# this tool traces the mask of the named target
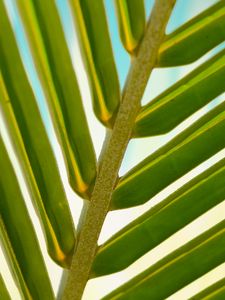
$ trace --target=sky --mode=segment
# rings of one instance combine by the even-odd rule
[[[89,282],[85,291],[83,300],[97,300],[105,294],[144,269],[147,263],[153,263],[182,244],[185,239],[190,239],[220,221],[224,216],[223,212],[225,207],[224,203],[206,214],[177,233],[137,261],[127,269],[114,275],[103,277]],[[44,95],[33,63],[32,58],[20,20],[16,11],[15,0],[4,0],[6,4],[26,70],[29,75],[29,79],[34,91],[48,134],[57,157],[59,166],[74,219],[76,224],[82,207],[82,201],[72,191],[68,184],[61,151],[56,138],[45,101]],[[79,48],[77,38],[67,0],[55,0],[60,15],[68,45],[79,84],[92,137],[97,155],[100,153],[105,133],[103,126],[97,121],[92,111],[91,98],[88,83]],[[215,156],[190,172],[153,198],[151,202],[136,208],[111,213],[107,216],[99,242],[103,242],[111,235],[139,215],[163,199],[172,191],[176,189],[216,161],[225,156],[224,150]],[[120,170],[121,175],[189,125],[222,100],[224,95],[218,98],[186,120],[178,127],[168,134],[151,138],[137,139],[130,142]],[[183,67],[159,69],[153,70],[141,103],[146,104],[163,90],[224,47],[223,43],[193,64]],[[27,205],[39,239],[55,292],[57,292],[61,274],[60,268],[51,261],[46,252],[43,235],[41,231],[39,222],[30,201],[29,193],[26,189],[18,163],[13,151],[1,118],[0,123],[1,132],[8,146],[8,150],[14,163],[18,178],[23,189],[24,196],[27,200]],[[120,85],[122,90],[130,65],[130,59],[123,47],[119,37],[118,28],[113,4],[113,0],[104,0],[114,55],[119,77]],[[172,16],[167,28],[167,33],[171,32],[183,23],[217,1],[213,0],[198,1],[194,0],[178,0]],[[223,265],[205,276],[169,298],[171,300],[185,299],[209,283],[220,277],[225,268]],[[0,250],[0,272],[5,275],[12,299],[19,300],[18,291],[12,280]],[[153,4],[153,0],[145,0],[146,14],[148,17]]]

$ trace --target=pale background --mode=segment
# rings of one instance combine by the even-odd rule
[[[148,265],[152,264],[181,245],[225,218],[225,201],[181,230],[138,260],[131,266],[122,272],[92,280],[88,284],[83,297],[84,300],[98,300],[104,295],[144,269]],[[56,139],[45,103],[43,92],[34,69],[31,57],[23,31],[15,7],[15,0],[4,0],[10,17],[30,81],[36,95],[43,118],[56,155],[65,186],[75,223],[77,224],[82,205],[82,201],[73,193],[68,184],[61,152]],[[74,66],[79,82],[87,116],[97,155],[99,155],[105,132],[103,126],[99,124],[92,112],[90,93],[84,68],[82,63],[76,35],[71,17],[67,0],[56,0],[57,5],[63,25]],[[104,225],[100,238],[99,243],[103,242],[115,232],[139,215],[163,199],[170,193],[214,163],[225,156],[225,149],[175,182],[154,197],[146,204],[135,208],[109,213]],[[120,174],[124,174],[125,172],[190,124],[210,109],[225,99],[225,95],[222,95],[189,118],[168,134],[163,136],[134,140],[130,142],[125,158],[121,167]],[[0,131],[5,141],[16,171],[33,222],[38,236],[55,292],[57,292],[61,275],[61,269],[48,257],[39,223],[31,203],[28,192],[24,184],[20,169],[9,140],[2,120],[0,110]],[[143,103],[147,103],[151,99],[205,60],[220,50],[225,47],[223,43],[195,63],[185,67],[182,67],[154,70],[143,98]],[[122,89],[130,63],[129,57],[122,47],[119,37],[114,11],[113,0],[105,0],[105,4],[116,63]],[[215,0],[178,0],[167,30],[169,33],[184,22],[216,2]],[[172,300],[185,300],[206,286],[223,277],[225,273],[225,263],[168,298]],[[13,300],[21,300],[9,271],[3,254],[0,247],[0,272],[4,278]],[[152,0],[145,0],[146,8],[146,14],[149,15],[153,2]]]

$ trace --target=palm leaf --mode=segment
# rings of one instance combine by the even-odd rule
[[[224,179],[225,177],[225,158],[189,182],[141,216],[120,231],[100,247],[93,266],[93,276],[98,276],[107,274],[118,271],[128,266],[143,255],[158,245],[173,234],[198,217],[208,210],[222,202],[225,197]],[[136,245],[130,248],[129,252],[125,251],[131,245]],[[212,190],[216,192],[211,193]]]
[[[7,289],[5,285],[2,277],[0,273],[0,295],[2,300],[10,300],[10,297]]]
[[[128,52],[133,53],[136,49],[140,42],[140,41],[143,36],[145,29],[146,22],[145,21],[145,14],[144,1],[136,0],[132,1],[126,0],[115,0],[115,6],[117,14],[120,32],[121,39],[125,48]]]
[[[7,15],[2,3],[0,4],[1,24],[1,29],[0,64],[2,77],[4,81],[1,85],[2,94],[0,103],[10,101],[12,113],[8,120],[8,124],[12,123],[19,128],[21,136],[19,143],[23,142],[22,149],[25,148],[27,157],[26,172],[30,174],[31,188],[34,195],[37,208],[40,213],[47,240],[49,253],[53,259],[64,266],[69,264],[73,250],[75,241],[74,232],[66,197],[54,156],[33,94],[26,75],[19,55]],[[62,234],[66,231],[67,235]],[[34,178],[36,182],[33,184]],[[63,223],[60,219],[64,219]]]
[[[13,169],[1,137],[0,138],[0,155],[1,159],[0,164],[1,170],[5,170],[0,175],[0,231],[1,241],[7,257],[9,261],[9,264],[25,299],[30,299],[34,298],[38,299],[54,299],[49,279],[47,273],[32,224],[25,206],[23,198]]]
[[[157,263],[115,291],[104,298],[105,299],[160,299],[164,299],[192,281],[225,261],[224,246],[225,248],[225,220],[193,240],[167,256]],[[160,285],[156,284],[160,281]]]
[[[134,130],[134,137],[141,137],[153,135],[163,134],[171,130],[192,114],[215,98],[216,97],[225,91],[221,79],[225,71],[225,51],[221,51],[219,54],[209,60],[186,76],[142,108],[136,120],[136,126]]]
[[[220,300],[224,299],[225,293],[225,278],[222,279],[214,284],[210,286],[196,295],[191,298],[190,300],[198,300],[202,299],[213,300]]]
[[[158,56],[158,61],[157,66],[164,67],[187,64],[193,62],[199,58],[213,48],[225,40],[225,31],[224,27],[225,23],[225,0],[220,0],[214,5],[186,23],[166,37],[160,48]]]
[[[70,0],[73,15],[76,22],[84,59],[87,66],[90,85],[92,92],[94,112],[99,120],[108,127],[112,127],[118,108],[120,100],[120,89],[111,46],[106,20],[104,5],[102,0],[95,1],[89,0]]]
[[[141,204],[145,202],[155,195],[171,183],[211,156],[215,154],[225,146],[225,140],[223,136],[223,132],[225,124],[224,120],[225,116],[224,109],[224,103],[214,109],[177,136],[167,144],[144,160],[122,177],[114,191],[111,205],[111,209],[116,209],[129,207]],[[211,145],[211,147],[207,147],[207,145]],[[195,155],[190,155],[191,152]]]
[[[54,1],[44,1],[39,2],[30,0],[28,1],[18,0],[17,3],[24,21],[25,26],[37,67],[52,114],[54,122],[64,154],[67,164],[70,184],[77,193],[86,198],[89,198],[93,185],[96,174],[96,169],[95,156],[87,125],[83,109],[79,90],[64,36]]]
[[[89,279],[119,271],[129,266],[142,256],[224,200],[225,158],[221,160],[188,182],[114,235],[102,245],[96,245],[105,218],[109,210],[126,208],[143,204],[172,183],[225,148],[224,130],[225,126],[225,101],[210,111],[122,176],[118,177],[119,168],[128,143],[132,138],[165,134],[182,122],[225,91],[223,82],[225,61],[224,49],[141,108],[141,100],[153,68],[181,65],[193,62],[224,41],[225,37],[224,25],[225,1],[221,0],[168,35],[164,32],[176,0],[156,0],[149,21],[145,22],[144,1],[115,0],[115,7],[120,37],[125,50],[132,55],[130,71],[122,93],[119,86],[103,0],[96,1],[84,0],[70,0],[70,11],[74,18],[85,69],[88,76],[95,115],[106,128],[108,133],[97,165],[77,81],[55,1],[16,0],[17,6],[29,43],[38,76],[48,104],[54,126],[64,157],[70,183],[75,192],[83,198],[92,200],[84,208],[80,221],[76,249],[74,254],[75,236],[67,199],[54,155],[19,53],[20,46],[16,42],[4,4],[0,1],[0,106],[1,114],[45,234],[49,255],[64,268],[70,268],[60,286],[59,297],[64,300],[81,299],[85,285]],[[39,247],[13,167],[1,138],[0,141],[0,165],[5,171],[0,174],[0,238],[10,267],[23,299],[54,299],[51,287]],[[153,265],[146,266],[146,270],[109,294],[103,299],[164,299],[171,295],[224,262],[225,232],[225,220],[216,225],[167,255]],[[193,299],[224,299],[224,279],[197,294]],[[6,290],[0,277],[0,293]],[[15,204],[9,200],[16,198]]]

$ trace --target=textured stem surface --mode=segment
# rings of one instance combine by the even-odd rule
[[[136,58],[134,58],[132,64],[124,91],[122,101],[111,136],[107,145],[101,158],[101,166],[100,171],[97,177],[91,200],[83,226],[81,230],[79,242],[74,256],[63,296],[63,300],[80,300],[89,277],[91,268],[96,252],[98,238],[104,221],[106,216],[118,174],[119,168],[131,135],[136,116],[140,108],[140,102],[151,72],[154,67],[158,50],[165,33],[165,28],[176,0],[157,0],[154,5],[146,31],[145,36],[142,41]]]

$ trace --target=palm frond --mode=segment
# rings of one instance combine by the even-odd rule
[[[158,245],[180,229],[194,220],[210,209],[223,201],[225,197],[224,176],[225,178],[225,158],[193,179],[141,216],[121,230],[100,247],[93,266],[93,276],[99,276],[118,271],[127,267],[143,255]],[[211,193],[212,190],[216,192]]]
[[[225,123],[225,113],[224,111],[225,103],[223,103],[205,115],[189,127],[174,138],[164,146],[148,157],[136,166],[121,178],[113,193],[111,207],[111,209],[118,209],[143,204],[171,183],[225,147],[225,140],[223,134]]]
[[[212,228],[170,254],[142,273],[135,277],[124,285],[107,296],[102,299],[156,299],[154,300],[164,299],[186,285],[207,272],[225,261],[224,251],[225,243],[225,220]]]
[[[225,293],[225,278],[222,279],[214,284],[210,286],[196,295],[195,295],[189,300],[199,300],[203,299],[212,300],[220,300],[224,299]]]
[[[77,25],[78,35],[79,33],[81,47],[88,72],[90,86],[92,91],[93,107],[95,114],[100,121],[108,127],[112,127],[117,113],[120,101],[120,89],[112,51],[110,39],[106,19],[104,5],[102,0],[95,1],[89,0],[80,1],[70,0],[73,15]]]
[[[70,184],[78,194],[85,198],[89,198],[94,182],[96,174],[96,164],[94,151],[83,109],[80,93],[70,57],[62,28],[55,4],[52,0],[43,2],[18,0],[17,2],[27,33],[36,65],[46,96],[55,126],[67,165]]]
[[[45,299],[54,299],[53,293],[46,269],[43,260],[42,256],[30,218],[27,211],[16,177],[5,147],[2,139],[0,136],[0,164],[1,170],[5,170],[0,175],[0,227],[0,235],[4,250],[9,263],[9,265],[16,279],[17,284],[25,298],[26,299]]]
[[[167,36],[161,46],[159,52],[158,56],[158,60],[157,67],[167,67],[180,65],[187,64],[191,63],[198,59],[214,47],[221,43],[225,40],[225,31],[224,27],[225,23],[225,0],[221,0],[217,2],[217,3],[195,17]]]
[[[27,160],[24,166],[24,170],[27,177],[30,177],[28,183],[31,188],[35,205],[41,217],[40,219],[44,228],[48,246],[48,251],[53,259],[64,266],[69,264],[75,243],[74,230],[63,185],[59,173],[55,158],[42,121],[36,102],[21,61],[7,15],[2,3],[0,4],[1,24],[1,29],[0,64],[2,77],[1,84],[2,93],[0,103],[5,103],[10,111],[8,115],[7,121],[10,127],[16,126],[14,130],[18,132],[17,127],[20,133],[18,137],[18,142],[21,146],[20,152],[23,152]],[[63,235],[66,230],[67,234]]]
[[[97,241],[108,212],[144,204],[165,188],[225,148],[225,100],[216,106],[157,150],[120,177],[118,173],[128,142],[135,138],[150,137],[168,133],[225,91],[223,80],[225,73],[225,49],[210,58],[145,105],[140,106],[152,69],[190,64],[200,58],[225,40],[225,0],[219,1],[166,36],[165,31],[176,0],[156,0],[148,22],[145,17],[144,0],[115,0],[115,7],[121,44],[131,56],[131,66],[122,93],[120,87],[111,42],[106,13],[103,0],[70,0],[70,10],[77,33],[92,96],[93,112],[108,132],[100,157],[97,163],[80,93],[80,89],[55,1],[17,0],[14,5],[22,21],[40,83],[44,93],[56,135],[63,153],[69,182],[74,191],[83,198],[84,208],[79,225],[79,235],[75,231],[67,198],[51,143],[39,111],[36,98],[20,55],[20,46],[16,41],[4,0],[0,4],[0,112],[45,235],[49,255],[60,267],[69,269],[65,284],[61,283],[60,292],[63,300],[81,299],[85,285],[90,278],[114,273],[130,266],[144,255],[214,207],[221,204],[225,197],[225,158],[221,159],[177,190],[120,230],[99,247]],[[55,299],[39,245],[26,205],[26,201],[5,142],[0,131],[0,200],[0,240],[15,282],[19,288],[22,299]],[[225,261],[225,220],[180,246],[154,264],[146,266],[146,270],[104,297],[104,299],[165,299],[220,265]],[[195,295],[192,299],[223,299],[225,291],[223,279]],[[3,300],[11,298],[0,275],[0,295]]]
[[[2,277],[0,273],[0,295],[2,299],[3,300],[10,300],[10,297],[7,289],[5,285]]]
[[[131,1],[127,0],[123,1],[119,0],[115,0],[115,6],[117,14],[120,32],[121,39],[126,50],[131,54],[135,51],[139,44],[142,37],[143,37],[146,25],[145,16],[145,9],[143,0],[137,0]]]
[[[171,130],[178,125],[188,117],[225,91],[222,79],[225,73],[225,52],[224,50],[206,62],[172,86],[154,99],[148,104],[143,107],[137,117],[134,132],[134,137],[142,137],[163,134]]]

